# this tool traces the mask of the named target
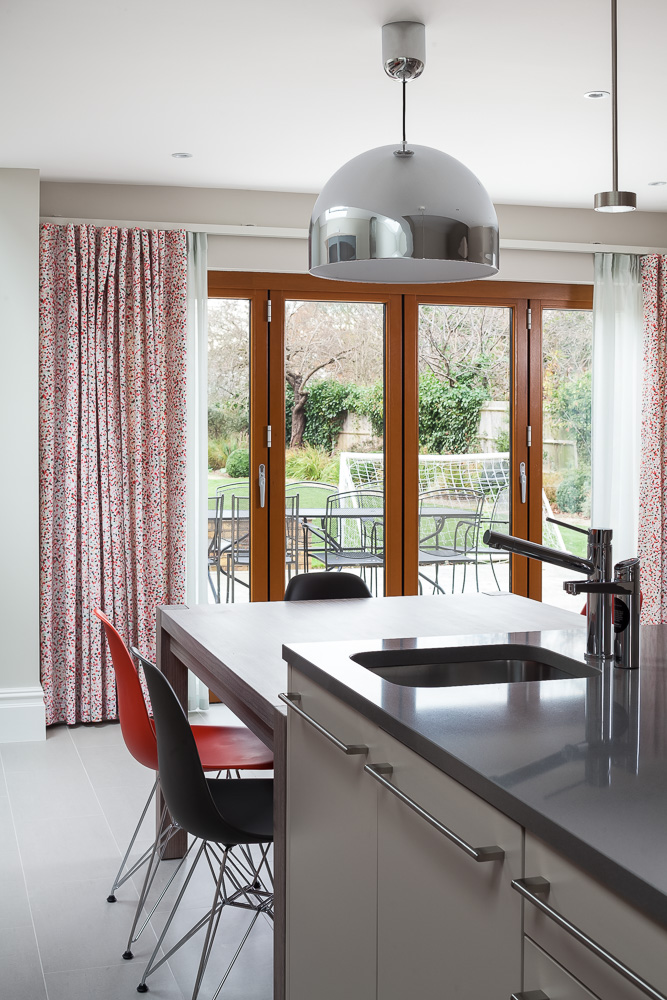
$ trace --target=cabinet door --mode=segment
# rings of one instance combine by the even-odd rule
[[[522,995],[530,997],[532,992],[542,991],[547,1000],[597,1000],[594,995],[530,940],[526,937],[524,947],[524,990]]]
[[[547,904],[663,995],[667,998],[667,931],[621,899],[614,893],[532,835],[526,833],[525,872],[527,877],[541,876],[550,882]],[[527,900],[524,911],[524,932],[593,992],[606,1000],[636,1000],[645,995],[600,958],[595,955]]]
[[[376,829],[377,819],[376,790],[362,770],[367,758],[363,755],[347,756],[290,709],[288,716],[287,864],[287,998],[295,1000],[376,1000]],[[342,741],[349,744],[373,744],[375,726],[295,671],[290,671],[290,691],[301,694],[300,708]]]
[[[391,783],[473,847],[500,846],[505,852],[504,860],[477,862],[384,787],[378,787],[378,1000],[404,1000],[408,997],[471,1000],[509,997],[521,979],[521,909],[510,883],[522,870],[522,829],[472,793],[397,742],[380,733],[382,757],[372,757],[392,764]]]

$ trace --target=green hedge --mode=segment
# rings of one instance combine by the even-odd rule
[[[583,466],[568,473],[562,480],[556,490],[556,503],[561,512],[568,513],[578,513],[586,516],[590,516],[591,482],[591,469]]]
[[[483,387],[461,379],[453,387],[429,372],[419,377],[419,444],[426,451],[437,454],[461,454],[474,449],[478,429],[481,406],[489,396],[488,391]],[[306,408],[305,443],[331,453],[335,448],[347,410],[369,417],[375,435],[382,437],[384,430],[384,401],[383,384],[379,382],[369,387],[340,383],[331,379],[324,379],[310,386]],[[286,386],[286,444],[291,440],[291,419],[294,396],[291,387]]]
[[[249,477],[249,470],[250,466],[249,457],[249,451],[246,449],[238,449],[230,454],[227,460],[226,469],[227,476],[234,478],[245,477]]]
[[[489,395],[485,388],[460,382],[453,386],[440,380],[434,374],[428,373],[419,377],[419,445],[434,454],[463,454],[472,450],[476,440],[481,407]]]

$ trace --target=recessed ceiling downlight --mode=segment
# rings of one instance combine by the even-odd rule
[[[593,100],[602,99],[610,96],[610,92],[602,90],[592,90],[584,94],[585,98]]]
[[[659,181],[648,182],[648,186],[655,186],[655,187],[667,185],[667,181],[663,180],[657,180]]]
[[[175,152],[170,155],[174,158],[179,159],[183,159],[192,158],[193,154],[188,152]]]

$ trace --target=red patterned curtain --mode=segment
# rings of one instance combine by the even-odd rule
[[[98,721],[116,718],[115,681],[97,619],[90,615],[95,606],[103,608],[127,640],[154,656],[156,605],[184,602],[185,589],[186,233],[133,230],[110,227],[42,225],[40,245],[40,508],[41,662],[48,724]]]
[[[639,501],[639,553],[641,564],[643,604],[642,609],[642,622],[649,624],[667,623],[667,307],[667,256],[649,255],[642,258],[642,279],[644,299],[644,353],[641,442],[640,496]]]

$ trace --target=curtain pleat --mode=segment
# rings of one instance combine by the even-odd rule
[[[105,228],[43,225],[40,244],[40,553],[42,680],[49,724],[99,721],[116,717],[115,680],[97,620],[90,617],[93,607],[102,606],[127,641],[138,646],[150,657],[155,657],[155,616],[157,604],[183,603],[185,599],[186,233]]]
[[[642,259],[642,279],[644,295],[644,352],[641,439],[639,554],[641,560],[642,622],[648,624],[661,624],[667,622],[667,459],[667,256],[649,255]]]
[[[642,296],[640,259],[637,255],[615,254],[596,254],[594,296],[592,434],[592,499],[591,522],[594,527],[613,529],[613,562],[636,556],[639,500],[642,339]]]

